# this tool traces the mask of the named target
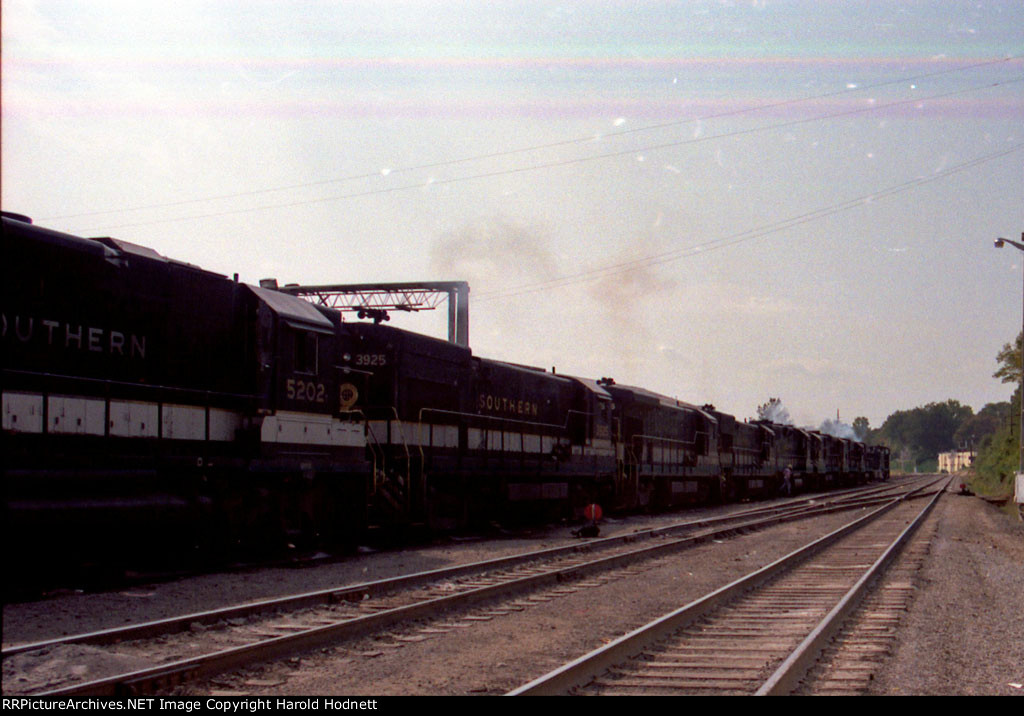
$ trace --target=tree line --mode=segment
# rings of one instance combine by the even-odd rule
[[[975,454],[974,467],[979,479],[993,488],[1012,487],[1013,477],[1019,467],[1021,353],[1024,334],[1020,334],[1013,345],[1007,343],[996,356],[997,369],[992,376],[1015,386],[1010,401],[987,404],[978,412],[956,400],[932,403],[909,410],[900,410],[890,415],[879,429],[870,429],[865,418],[854,420],[854,429],[867,443],[888,445],[892,453],[892,468],[910,471],[929,472],[936,470],[938,453],[954,450],[969,450]]]
[[[977,413],[969,406],[952,399],[892,413],[878,429],[872,429],[866,417],[856,417],[850,425],[827,419],[820,428],[824,432],[842,437],[853,437],[869,444],[886,445],[891,449],[891,469],[912,472],[936,472],[939,453],[962,449],[975,454],[974,469],[985,490],[999,492],[1007,488],[1012,490],[1013,478],[1018,469],[1020,452],[1020,405],[1022,333],[1013,344],[1006,344],[996,356],[997,369],[992,376],[1015,387],[1010,401],[987,404]],[[771,398],[757,408],[757,418],[787,424],[793,424],[779,398]]]

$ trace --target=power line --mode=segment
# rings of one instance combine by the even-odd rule
[[[940,171],[929,177],[920,177],[842,202],[781,220],[759,227],[689,246],[531,284],[526,284],[506,290],[474,293],[474,302],[505,298],[554,289],[664,264],[767,236],[806,223],[858,207],[873,201],[880,200],[905,192],[1003,157],[1024,149],[1024,142],[1001,151],[989,154]]]
[[[1010,80],[962,89],[925,97],[916,97],[884,104],[875,104],[865,107],[752,128],[603,153],[568,159],[538,163],[528,166],[484,172],[446,179],[395,186],[312,199],[285,202],[241,209],[233,209],[171,218],[104,226],[82,231],[100,231],[172,223],[268,210],[301,206],[365,197],[434,186],[442,186],[474,180],[561,167],[644,152],[648,152],[714,140],[747,135],[830,119],[838,118],[974,92],[1024,81],[1024,76]]]
[[[358,174],[343,177],[254,190],[123,208],[63,215],[50,217],[43,217],[40,221],[50,221],[182,206],[205,202],[256,196],[263,194],[328,185],[434,169],[466,163],[510,156],[536,151],[593,142],[596,137],[588,136],[529,146],[520,148]],[[964,72],[971,70],[1009,62],[1020,59],[1024,56],[1009,56],[1004,58],[890,80],[874,84],[854,87],[802,98],[787,100],[715,114],[634,128],[630,128],[603,133],[600,138],[613,138],[700,122],[787,107],[908,82],[916,82],[939,76]],[[222,215],[215,213],[199,215],[195,218]],[[112,227],[135,226],[141,224],[129,224]],[[260,208],[241,210],[254,211]],[[400,190],[407,187],[393,189]]]

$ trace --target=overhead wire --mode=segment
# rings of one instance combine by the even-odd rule
[[[812,221],[846,211],[911,190],[1009,155],[1024,149],[1024,142],[942,170],[926,177],[919,177],[838,203],[764,225],[697,244],[637,258],[543,281],[522,285],[505,290],[474,293],[474,302],[505,298],[560,288],[668,263],[770,235]]]
[[[402,167],[391,168],[342,177],[254,190],[106,210],[42,217],[43,222],[176,207],[199,203],[232,199],[320,186],[442,168],[470,162],[506,157],[536,151],[593,142],[596,138],[592,135],[512,149]],[[807,97],[785,100],[708,115],[605,132],[600,135],[600,139],[609,139],[717,119],[777,109],[909,82],[916,82],[939,76],[963,72],[1017,60],[1023,57],[1015,55],[993,60],[884,81],[868,85],[851,87]],[[232,212],[218,212],[166,220],[172,221],[211,217],[229,214],[292,206],[297,204],[281,204],[264,207],[252,207]],[[418,184],[379,190],[380,192],[405,190],[422,186]],[[340,198],[351,198],[373,194],[377,192],[346,195]],[[142,225],[147,223],[134,223],[108,227],[113,228]],[[312,203],[339,199],[335,197],[308,201]],[[650,151],[639,149],[631,151]]]
[[[918,97],[886,103],[874,103],[864,107],[756,127],[626,149],[503,169],[460,176],[368,190],[337,195],[206,213],[103,226],[88,231],[99,231],[173,223],[209,218],[338,201],[451,184],[573,165],[577,164],[721,139],[747,135],[796,126],[829,119],[833,119],[960,95],[1017,83],[1024,82],[1024,76],[1013,79],[976,86],[923,97]]]

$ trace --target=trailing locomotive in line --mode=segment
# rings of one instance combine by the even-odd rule
[[[2,408],[6,544],[15,557],[51,552],[75,560],[103,550],[151,550],[156,545],[217,551],[350,543],[371,527],[419,524],[448,529],[480,522],[579,517],[594,502],[609,511],[665,509],[688,502],[747,499],[777,494],[785,473],[799,491],[888,477],[888,449],[770,422],[743,422],[708,405],[696,406],[608,379],[586,379],[479,357],[463,346],[375,323],[342,322],[340,313],[276,290],[252,286],[115,238],[86,239],[38,227],[25,217],[4,213],[3,364]]]

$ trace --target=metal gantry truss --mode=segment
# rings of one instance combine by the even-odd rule
[[[356,313],[359,318],[370,318],[377,322],[388,320],[389,311],[415,312],[436,309],[447,299],[449,312],[448,329],[448,341],[468,348],[469,292],[469,283],[464,281],[422,282],[322,285],[305,286],[290,284],[277,289],[339,311]]]

